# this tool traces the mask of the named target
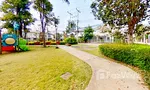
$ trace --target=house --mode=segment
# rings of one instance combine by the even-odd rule
[[[27,37],[26,37],[28,41],[38,41],[40,38],[40,32],[28,32],[27,35]],[[46,32],[45,34],[45,38],[46,40],[50,40],[54,39],[54,34],[53,34],[50,32]]]
[[[112,42],[113,38],[108,31],[107,33],[106,30],[110,29],[109,28],[108,26],[96,25],[92,25],[94,26],[90,26],[94,29],[93,35],[94,33],[94,38],[93,36],[92,40],[88,41],[91,42]],[[82,27],[84,28],[80,28],[78,32],[77,31],[73,32],[75,33],[75,37],[78,38],[83,36],[84,34],[84,29],[87,27]]]

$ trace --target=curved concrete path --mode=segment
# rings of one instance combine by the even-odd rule
[[[87,86],[86,90],[148,90],[148,89],[145,85],[144,87],[144,83],[139,74],[127,67],[111,61],[98,57],[82,51],[76,49],[71,47],[65,46],[59,46],[60,48],[65,50],[66,51],[82,60],[90,65],[92,69],[93,73],[90,81],[88,86]]]

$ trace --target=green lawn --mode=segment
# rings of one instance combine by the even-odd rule
[[[91,77],[92,71],[91,72],[91,67],[82,61],[75,57],[60,49],[56,49],[53,47],[46,48],[36,47],[37,48],[33,47],[32,46],[31,51],[19,53],[14,53],[0,56],[0,90],[47,90],[84,90],[88,83]],[[69,72],[73,75],[67,80],[63,80],[60,76],[67,72]]]
[[[83,51],[90,53],[97,56],[102,56],[99,51],[97,46],[93,46],[81,44],[77,44],[79,45],[73,45],[72,47],[76,48]]]

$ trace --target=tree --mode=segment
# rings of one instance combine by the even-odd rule
[[[141,24],[137,24],[139,25],[136,25],[135,31],[134,31],[136,39],[142,39],[143,38],[145,34],[143,34],[147,31],[150,31],[150,27],[149,26],[145,26]]]
[[[112,34],[113,38],[114,36],[114,41],[117,42],[121,43],[119,42],[125,42],[125,35],[123,34],[118,30],[113,33]]]
[[[88,27],[84,29],[84,36],[83,37],[85,42],[86,42],[91,39],[92,39],[94,35],[93,34],[94,31],[91,26],[88,26]]]
[[[50,4],[49,0],[35,0],[34,3],[34,9],[38,11],[40,15],[40,19],[42,30],[43,36],[42,34],[43,40],[43,46],[46,47],[45,36],[45,31],[46,27],[50,22],[51,24],[51,18],[52,20],[51,16],[53,16],[52,13],[53,7],[51,3]]]
[[[54,16],[52,21],[53,21],[56,31],[55,36],[56,43],[57,41],[59,36],[59,32],[58,34],[57,32],[59,21],[59,19]]]
[[[128,37],[129,35],[128,43],[132,43],[133,41],[133,37],[134,31],[136,24],[137,24],[141,21],[147,17],[146,12],[147,9],[149,5],[149,0],[95,0],[97,1],[93,2],[91,6],[92,10],[93,13],[96,18],[97,16],[97,19],[101,20],[105,23],[110,25],[111,26],[115,27],[118,26],[123,26],[127,25],[128,27]]]
[[[62,39],[62,34],[58,33],[57,32],[57,39],[58,41]],[[55,36],[56,36],[55,34],[54,36],[55,40],[56,38]]]
[[[29,11],[29,7],[31,4],[32,3],[28,1],[30,0],[22,0],[24,1],[20,0],[6,0],[2,3],[1,10],[4,14],[4,16],[0,19],[5,22],[3,26],[3,28],[7,28],[11,33],[13,30],[13,25],[14,21],[17,21],[18,22],[20,26],[19,31],[20,37],[24,37],[22,35],[22,29],[24,29],[24,33],[27,29],[27,26],[31,24],[33,21],[34,23],[34,19],[32,17],[31,13]]]
[[[74,21],[70,21],[69,19],[68,24],[66,28],[66,33],[70,33],[76,29],[76,25]]]

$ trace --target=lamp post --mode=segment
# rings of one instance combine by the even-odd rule
[[[58,44],[57,35],[57,25],[55,25],[56,33],[55,32],[56,36],[55,34],[56,44],[56,48],[58,48]]]

